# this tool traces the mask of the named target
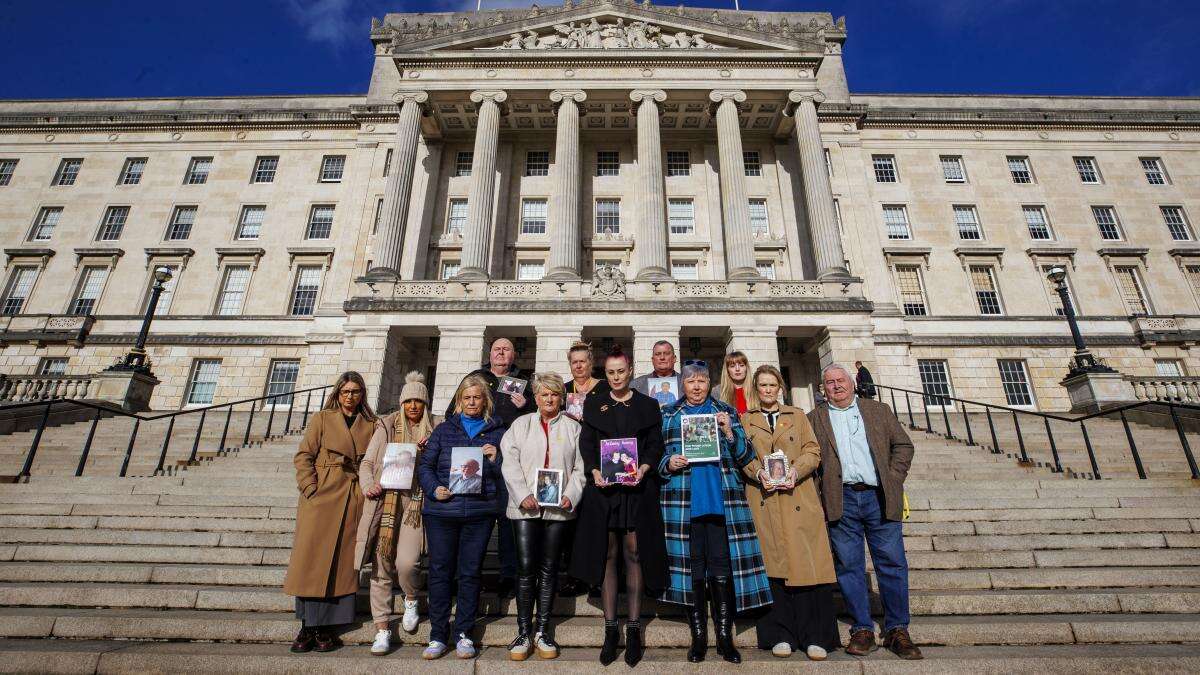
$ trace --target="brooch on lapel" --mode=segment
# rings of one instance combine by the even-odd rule
[[[606,412],[608,410],[609,406],[608,404],[605,404],[600,407],[600,411],[602,412]]]

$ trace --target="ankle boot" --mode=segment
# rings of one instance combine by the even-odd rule
[[[609,665],[616,660],[616,653],[619,646],[619,626],[615,623],[605,625],[605,636],[603,645],[600,652],[599,659],[601,664],[605,666]]]
[[[693,604],[686,609],[691,637],[691,643],[687,655],[687,660],[692,663],[698,663],[704,661],[708,645],[707,634],[707,618],[705,609],[706,597],[706,585],[704,581],[693,578]]]
[[[717,651],[727,662],[736,663],[741,663],[741,655],[735,647],[733,635],[734,631],[735,601],[732,580],[728,577],[711,579],[710,584],[714,605],[713,619],[716,631]]]
[[[644,647],[642,639],[640,623],[639,625],[627,625],[626,630],[626,648],[624,656],[625,663],[631,668],[636,666],[640,661],[644,652]]]

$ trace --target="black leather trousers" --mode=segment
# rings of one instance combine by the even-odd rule
[[[554,521],[535,518],[535,519],[512,519],[515,537],[518,571],[516,594],[518,633],[533,637],[532,624],[536,588],[537,622],[536,632],[552,637],[550,618],[557,588],[558,560],[570,529],[568,521]]]

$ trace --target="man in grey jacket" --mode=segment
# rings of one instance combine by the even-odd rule
[[[634,378],[630,388],[657,399],[656,394],[661,388],[652,386],[652,381],[659,378],[674,378],[672,390],[675,400],[679,397],[682,387],[680,375],[675,369],[677,359],[674,348],[671,342],[662,339],[653,345],[651,359],[653,372]],[[674,403],[674,399],[665,403],[659,398],[660,407]]]

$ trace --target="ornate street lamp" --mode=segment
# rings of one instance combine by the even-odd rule
[[[1060,266],[1054,266],[1049,270],[1047,277],[1053,285],[1060,298],[1064,315],[1067,320],[1075,346],[1075,352],[1068,377],[1084,373],[1112,373],[1116,371],[1106,365],[1099,363],[1087,348],[1078,325],[1066,282],[1066,270]]]
[[[138,336],[134,345],[125,356],[121,363],[112,368],[118,370],[129,370],[149,374],[150,370],[146,363],[147,354],[145,345],[158,302],[166,284],[170,281],[173,275],[169,268],[160,266],[154,270],[154,282]]]

